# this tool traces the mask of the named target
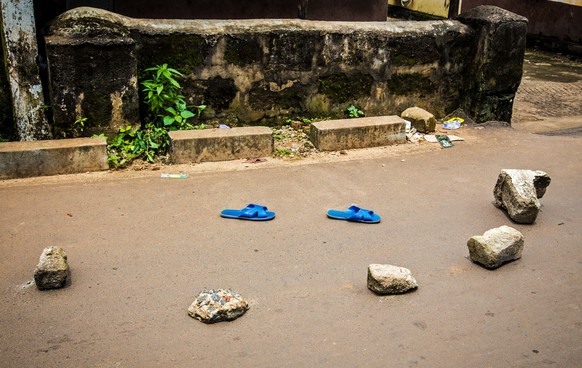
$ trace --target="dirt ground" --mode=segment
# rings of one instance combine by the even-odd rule
[[[205,366],[270,367],[578,367],[582,358],[582,176],[581,95],[578,91],[582,74],[578,69],[568,80],[551,79],[563,59],[538,60],[538,54],[527,54],[525,79],[516,99],[513,128],[492,124],[464,127],[454,133],[467,139],[446,150],[430,143],[349,151],[294,160],[269,159],[265,162],[242,161],[159,167],[155,170],[92,173],[54,177],[0,181],[0,270],[0,367],[180,367]],[[493,187],[502,168],[544,169],[552,178],[534,225],[517,225],[493,204]],[[501,225],[513,226],[526,236],[523,257],[492,272],[469,261],[466,239]],[[250,301],[250,310],[235,322],[206,325],[189,317],[186,310],[201,289],[231,287]],[[62,290],[40,292],[30,282],[42,248],[51,245],[63,246],[69,257],[72,283]],[[366,289],[366,270],[370,263],[387,263],[410,268],[421,287],[415,292],[396,296],[378,296]],[[372,209],[383,217],[378,225],[357,224],[326,219],[328,208],[341,209],[353,203]],[[222,219],[218,213],[225,208],[240,208],[251,202],[264,204],[277,213],[275,220],[261,223]],[[187,179],[160,179],[160,172],[188,172]],[[534,75],[528,61],[542,71]]]

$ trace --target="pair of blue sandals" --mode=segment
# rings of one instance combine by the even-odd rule
[[[256,204],[250,204],[241,210],[229,209],[221,210],[220,216],[226,218],[256,221],[263,221],[272,220],[275,216],[275,212],[270,211],[264,206]],[[334,210],[328,210],[327,216],[332,219],[343,220],[352,222],[367,223],[379,223],[382,217],[370,210],[364,209],[354,205],[351,205],[346,211]]]

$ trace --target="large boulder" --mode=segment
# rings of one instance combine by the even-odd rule
[[[36,286],[40,290],[47,290],[65,287],[69,272],[69,267],[66,254],[62,248],[54,246],[45,248],[41,254],[39,262],[34,272],[34,278]]]
[[[188,309],[189,316],[209,324],[224,321],[231,321],[243,315],[249,308],[248,302],[241,297],[241,295],[229,289],[218,289],[214,290],[208,290],[202,291]]]
[[[402,112],[401,117],[402,118],[411,122],[411,126],[415,128],[420,132],[427,133],[435,131],[436,123],[435,116],[431,113],[421,108],[417,107],[412,107],[407,109]]]
[[[524,237],[520,232],[513,228],[506,226],[503,226],[486,231],[482,236],[473,236],[467,242],[471,260],[484,266],[489,269],[497,268],[507,262],[515,260],[521,257],[524,245]]]
[[[510,169],[503,169],[500,174],[494,189],[495,204],[499,207],[506,209],[511,219],[517,223],[530,224],[534,222],[537,217],[541,206],[538,198],[542,198],[552,179],[545,172],[541,171]]]
[[[367,285],[369,289],[378,294],[402,294],[417,288],[418,284],[409,269],[392,265],[380,264],[369,264],[368,271]]]

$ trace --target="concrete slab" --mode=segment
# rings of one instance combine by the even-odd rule
[[[251,158],[269,156],[272,154],[274,146],[272,132],[271,128],[255,126],[256,127],[244,127],[225,129],[213,129],[178,131],[169,132],[171,143],[170,155],[173,163],[188,163],[208,161],[224,161],[245,158]]]
[[[26,177],[76,173],[91,171],[108,170],[107,153],[107,144],[105,138],[77,138],[71,139],[0,143],[0,179],[21,178]]]
[[[380,146],[404,143],[406,142],[405,129],[405,123],[403,119],[397,116],[380,116],[378,117],[372,117],[352,119],[335,120],[318,122],[311,125],[310,135],[313,143],[320,151],[329,151]]]

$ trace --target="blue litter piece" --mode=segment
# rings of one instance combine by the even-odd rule
[[[382,218],[371,210],[364,209],[354,205],[351,205],[348,209],[344,211],[334,210],[328,210],[327,215],[330,218],[340,220],[344,220],[353,222],[368,223],[379,223]]]
[[[230,209],[226,209],[220,212],[221,217],[228,218],[245,220],[258,221],[264,221],[273,219],[275,216],[275,212],[268,211],[267,207],[261,205],[255,204],[250,204],[244,208],[240,210]]]

